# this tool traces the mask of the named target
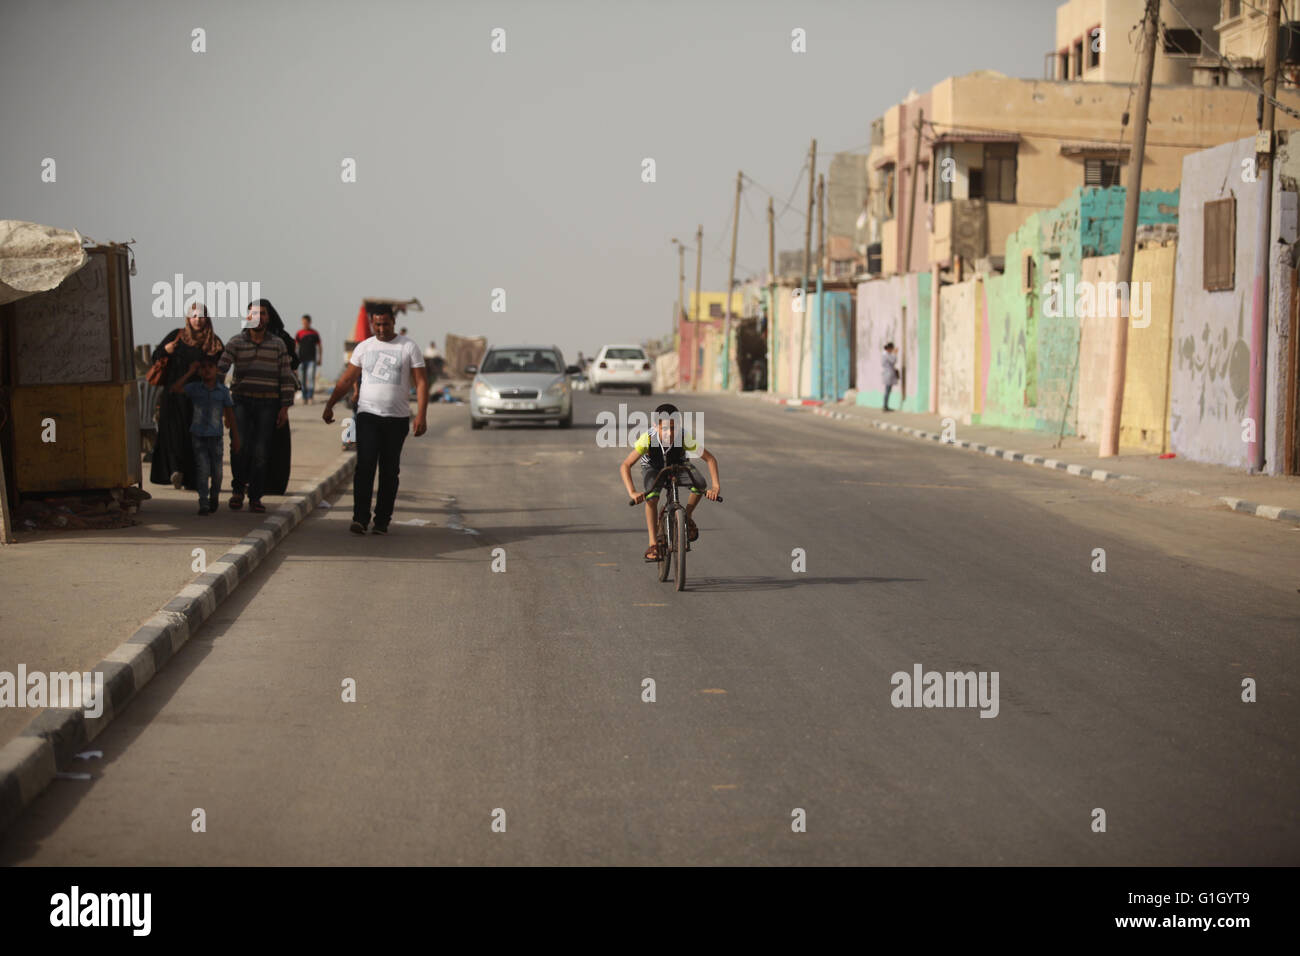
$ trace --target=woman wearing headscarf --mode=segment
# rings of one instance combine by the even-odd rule
[[[215,334],[205,306],[195,301],[187,308],[185,325],[169,333],[155,349],[150,360],[155,362],[166,356],[158,423],[157,439],[153,453],[150,478],[152,483],[192,489],[196,488],[196,472],[190,433],[194,406],[183,393],[171,391],[170,386],[185,376],[193,362],[220,355],[224,344]]]
[[[290,429],[287,423],[284,427],[276,428],[272,440],[270,454],[267,462],[264,494],[283,495],[287,489],[291,467],[291,438]],[[268,299],[259,299],[250,304],[250,309],[255,306],[262,306],[268,314],[267,332],[274,335],[284,343],[289,356],[291,369],[296,373],[299,365],[295,340],[287,333],[282,318]],[[240,487],[246,482],[243,475],[234,473],[232,458],[232,477],[238,482],[234,487]]]

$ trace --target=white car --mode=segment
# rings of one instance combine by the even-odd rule
[[[651,394],[653,382],[653,364],[640,346],[633,345],[606,345],[591,363],[587,373],[592,393],[597,394],[609,387],[635,388],[645,395]]]

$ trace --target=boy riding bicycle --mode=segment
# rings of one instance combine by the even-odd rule
[[[703,494],[713,501],[720,496],[720,481],[717,458],[682,429],[679,439],[676,427],[682,417],[674,405],[665,403],[654,409],[652,430],[638,437],[632,450],[620,466],[620,473],[627,492],[634,502],[644,501],[649,544],[644,556],[646,561],[659,561],[656,531],[658,514],[656,505],[660,492],[654,485],[660,471],[669,465],[684,464],[690,473],[690,496],[686,508],[688,524],[688,541],[697,540],[699,532],[692,515]],[[688,455],[701,457],[709,468],[712,487],[688,459]],[[631,475],[632,465],[639,460],[642,466],[642,492],[636,492]]]

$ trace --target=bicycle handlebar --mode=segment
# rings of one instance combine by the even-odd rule
[[[633,500],[628,502],[629,506],[635,506],[644,503],[644,497],[641,501],[637,501]],[[708,499],[721,503],[724,501],[723,496],[719,496],[713,499]]]

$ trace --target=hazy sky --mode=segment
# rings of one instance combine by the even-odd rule
[[[678,262],[671,237],[693,242],[697,223],[705,226],[703,287],[721,289],[726,281],[730,215],[737,169],[779,195],[778,212],[793,188],[811,137],[819,140],[819,163],[836,150],[866,150],[871,120],[909,92],[978,68],[1036,78],[1054,38],[1054,0],[567,2],[177,2],[4,0],[0,10],[0,217],[73,228],[98,241],[136,240],[137,275],[132,286],[136,341],[154,343],[177,322],[151,316],[155,280],[258,281],[293,331],[306,311],[326,338],[326,373],[332,372],[363,296],[419,297],[427,310],[399,320],[421,345],[448,332],[560,346],[569,358],[616,341],[638,341],[670,331]],[[747,187],[741,213],[737,276],[766,271],[766,193]],[[793,208],[778,223],[777,248],[802,248],[803,219]],[[791,53],[789,36],[796,26],[807,31],[807,53]],[[507,53],[491,53],[491,30],[506,30]],[[340,182],[343,158],[356,159],[357,182]],[[191,30],[205,29],[207,52],[191,53]],[[641,182],[641,161],[656,160],[657,183]],[[45,157],[56,159],[57,183],[40,181]],[[505,288],[507,312],[491,312],[491,291]],[[216,324],[226,338],[239,326],[230,318]]]

